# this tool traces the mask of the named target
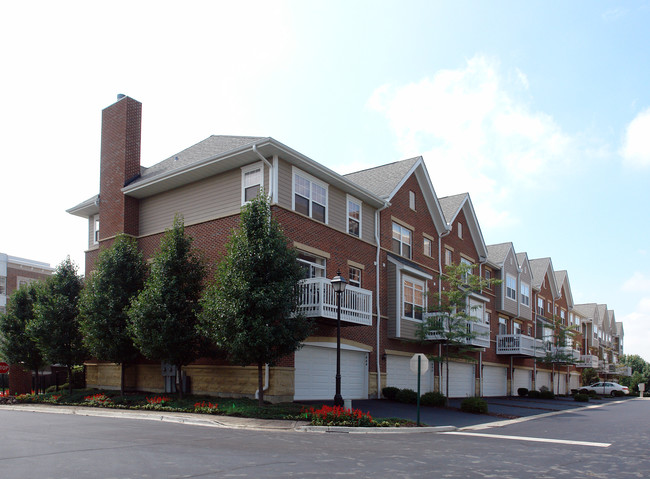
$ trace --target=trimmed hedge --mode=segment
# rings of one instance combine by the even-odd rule
[[[548,390],[544,390],[540,391],[540,398],[543,399],[555,399],[555,395],[552,391]]]
[[[531,398],[540,398],[541,396],[541,395],[540,391],[534,390],[530,390],[528,393],[528,397]]]
[[[417,403],[417,394],[414,390],[408,389],[401,389],[396,396],[396,400],[399,402],[413,404]]]
[[[575,401],[580,402],[589,402],[589,395],[580,393],[576,394],[575,393],[574,399]]]
[[[477,414],[488,414],[488,405],[486,401],[478,397],[468,397],[461,402],[461,411],[466,412]]]
[[[396,387],[392,387],[388,386],[390,387],[384,387],[382,390],[382,395],[387,399],[392,400],[396,400],[396,397],[400,390],[400,389]]]
[[[420,396],[420,404],[424,406],[428,406],[445,407],[447,404],[447,399],[445,395],[441,393],[437,392],[428,392]]]
[[[527,395],[528,395],[529,390],[526,388],[518,388],[517,392],[519,397],[524,397]]]

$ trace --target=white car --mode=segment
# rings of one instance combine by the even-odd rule
[[[628,395],[629,391],[628,387],[619,384],[614,382],[600,382],[587,386],[583,386],[578,392],[587,394],[589,391],[593,391],[598,394],[605,395],[619,396]]]

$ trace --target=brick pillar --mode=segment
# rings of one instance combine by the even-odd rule
[[[30,393],[32,389],[32,373],[21,366],[23,365],[15,364],[11,364],[9,372],[9,395],[14,396],[18,394],[23,394]]]
[[[137,236],[139,227],[139,207],[138,200],[124,195],[120,190],[140,175],[141,120],[142,104],[129,97],[123,97],[102,111],[101,161],[100,170],[100,240],[113,237],[121,232]]]

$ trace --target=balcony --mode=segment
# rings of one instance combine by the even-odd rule
[[[546,351],[544,340],[536,339],[522,334],[497,335],[497,347],[496,354],[519,355],[533,357],[545,357]]]
[[[337,299],[329,278],[311,278],[300,281],[299,289],[298,311],[310,318],[322,318],[337,319]],[[372,326],[372,291],[348,285],[341,295],[341,322]]]
[[[490,348],[490,328],[488,324],[480,323],[477,321],[466,321],[467,333],[474,336],[462,342],[470,345],[479,347]],[[438,322],[438,324],[440,331],[433,331],[427,334],[427,339],[432,340],[445,340],[444,332],[449,332],[448,320],[441,318]],[[425,319],[435,315],[435,313],[425,315]]]
[[[610,374],[614,374],[624,376],[631,376],[632,374],[631,367],[618,364],[609,364],[608,367],[608,373]]]
[[[593,355],[581,355],[579,361],[574,365],[577,367],[592,368],[597,369],[599,364],[598,357]]]
[[[568,362],[579,361],[581,357],[579,350],[574,350],[571,346],[559,347],[555,347],[555,345],[552,349],[552,354],[561,355],[566,357]]]

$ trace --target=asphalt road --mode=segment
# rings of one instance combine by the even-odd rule
[[[560,478],[567,477],[612,478],[641,478],[650,476],[650,435],[647,425],[650,414],[650,400],[631,400],[604,403],[595,408],[572,409],[560,414],[499,427],[462,430],[449,434],[358,434],[255,431],[211,428],[159,422],[0,410],[0,475],[1,479],[46,478],[190,478],[267,477],[480,478]]]

